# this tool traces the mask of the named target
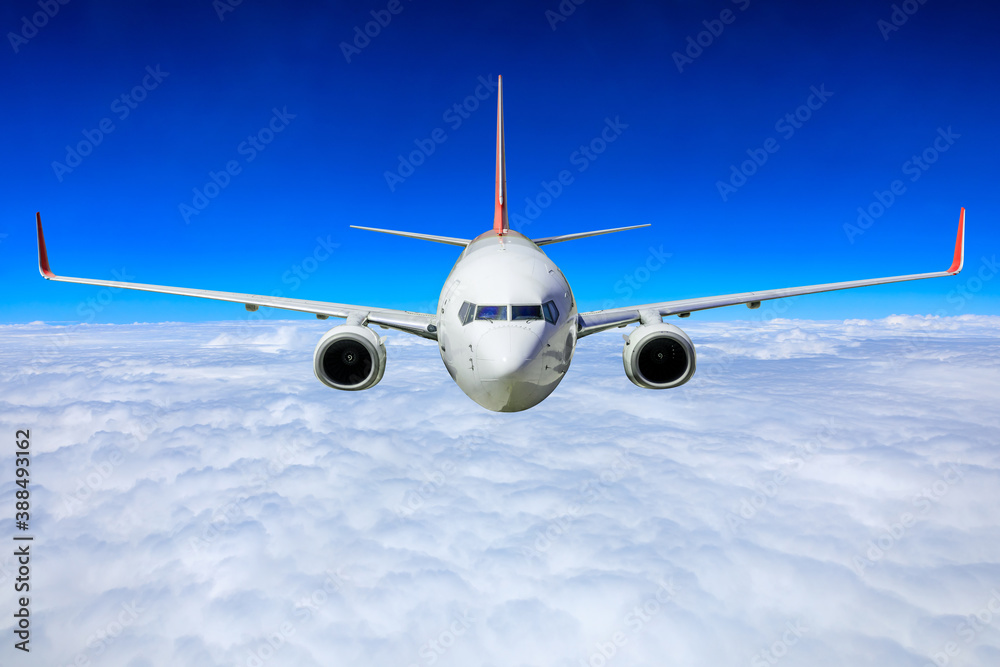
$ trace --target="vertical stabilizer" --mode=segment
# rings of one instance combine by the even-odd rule
[[[502,76],[498,76],[497,136],[496,155],[495,209],[494,220],[494,232],[499,235],[506,234],[509,229],[505,169],[505,155],[502,98]]]

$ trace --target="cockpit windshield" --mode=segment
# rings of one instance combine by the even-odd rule
[[[476,314],[476,320],[507,320],[507,305],[481,305],[477,307]]]
[[[542,309],[540,305],[513,305],[511,308],[511,320],[536,320],[542,318]]]
[[[511,321],[530,321],[543,319],[550,324],[554,324],[558,321],[559,313],[553,300],[540,305],[531,304],[527,305],[477,305],[466,301],[462,303],[458,313],[458,318],[463,326],[474,320],[497,321],[508,321],[508,309]]]

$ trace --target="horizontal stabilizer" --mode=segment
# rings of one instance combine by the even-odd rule
[[[538,246],[566,241],[623,231],[641,228],[650,226],[650,224],[639,225],[624,227],[579,233],[536,239],[532,240]]]
[[[471,240],[435,235],[407,232],[360,226],[350,225],[351,228],[390,234],[395,235],[431,241],[441,243],[465,247],[471,242]]]

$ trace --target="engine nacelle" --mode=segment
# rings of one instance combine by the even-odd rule
[[[626,374],[635,385],[651,389],[663,389],[677,387],[687,382],[694,375],[696,364],[696,357],[694,345],[688,335],[679,328],[670,324],[660,323],[639,326],[627,337],[623,352],[623,361]]]
[[[385,370],[386,354],[384,343],[377,334],[365,326],[345,324],[333,328],[322,337],[314,351],[314,373],[321,382],[333,388],[343,390],[362,390],[374,386],[381,380]]]

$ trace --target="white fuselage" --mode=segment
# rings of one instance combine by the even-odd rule
[[[438,339],[441,356],[452,378],[468,396],[487,409],[508,412],[525,410],[539,403],[553,391],[567,371],[575,348],[577,328],[577,309],[571,289],[562,272],[536,244],[517,232],[509,231],[501,236],[490,231],[474,239],[463,252],[446,280],[438,304]]]

